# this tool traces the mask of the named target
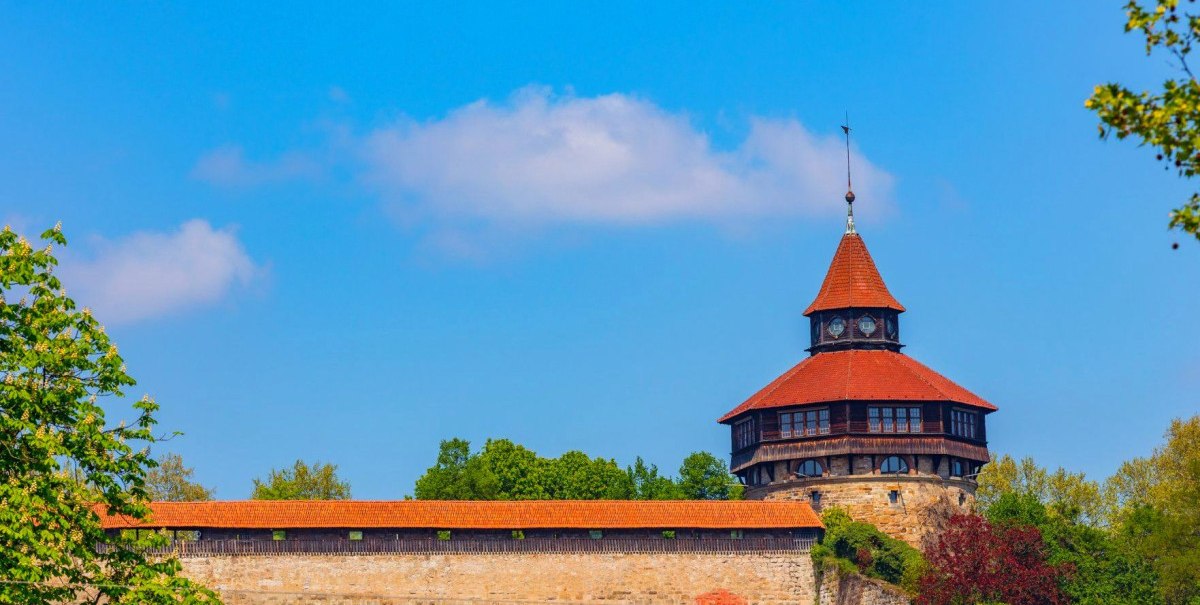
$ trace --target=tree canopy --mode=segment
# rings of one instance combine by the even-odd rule
[[[634,464],[623,469],[614,460],[589,456],[581,451],[569,451],[556,458],[544,458],[523,446],[506,439],[489,439],[477,453],[471,453],[469,441],[456,438],[441,442],[436,462],[417,480],[414,493],[417,499],[482,499],[511,500],[534,499],[725,499],[739,496],[741,491],[730,486],[735,481],[721,460],[710,454],[702,452],[692,453],[681,466],[679,480],[661,475],[656,467],[638,457]]]
[[[149,470],[146,478],[147,490],[152,500],[161,501],[206,501],[212,499],[213,491],[197,483],[190,480],[194,473],[193,469],[184,465],[182,457],[177,454],[169,454],[157,460],[158,466]]]
[[[1157,158],[1183,177],[1190,178],[1200,174],[1200,88],[1187,62],[1194,44],[1200,39],[1200,13],[1180,11],[1178,0],[1157,0],[1151,7],[1135,0],[1125,5],[1127,18],[1125,30],[1129,32],[1137,31],[1144,36],[1146,54],[1164,53],[1174,60],[1178,69],[1177,76],[1166,80],[1160,90],[1136,92],[1116,82],[1098,86],[1084,105],[1098,114],[1101,122],[1099,130],[1102,139],[1114,135],[1119,139],[1133,137],[1157,149]],[[1179,229],[1200,239],[1200,193],[1193,193],[1189,199],[1169,213],[1169,227]]]
[[[111,422],[104,411],[126,404],[125,390],[135,384],[110,337],[88,309],[79,310],[54,272],[57,263],[53,246],[67,243],[58,226],[41,235],[48,245],[39,249],[7,227],[0,231],[0,445],[0,552],[0,603],[217,603],[215,594],[178,575],[181,566],[176,559],[146,556],[145,548],[163,543],[158,535],[108,535],[101,526],[97,510],[144,520],[149,515],[147,472],[157,466],[148,449],[157,439],[155,433],[157,404],[147,396],[131,403],[132,421]]]
[[[993,460],[979,477],[978,508],[988,522],[1002,528],[1034,528],[1042,535],[1048,564],[1066,566],[1073,572],[1059,579],[1058,585],[1071,603],[1092,605],[1109,604],[1144,604],[1193,605],[1200,601],[1200,416],[1173,421],[1166,434],[1166,441],[1148,457],[1129,460],[1102,485],[1086,479],[1082,474],[1044,469],[1028,458],[1016,461],[1006,455]]]
[[[255,478],[252,499],[261,500],[345,500],[351,497],[350,484],[341,480],[336,476],[336,465],[315,463],[310,466],[301,460],[297,460],[291,469],[271,470],[266,481]]]

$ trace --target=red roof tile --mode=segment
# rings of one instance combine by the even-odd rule
[[[995,406],[906,355],[886,350],[845,350],[815,354],[799,363],[721,418],[718,422],[725,422],[749,410],[771,408],[802,404],[844,401],[949,401],[996,411]]]
[[[253,501],[151,502],[152,518],[142,527],[258,529],[318,528],[401,528],[466,529],[572,529],[691,528],[704,529],[821,528],[820,521],[807,502],[715,501],[445,501],[421,500],[398,501]],[[132,527],[138,525],[129,518],[101,514],[104,528],[111,529]]]
[[[843,236],[816,298],[803,313],[807,316],[816,311],[854,307],[865,308],[887,308],[902,312],[906,309],[891,295],[877,269],[861,237],[854,233],[848,233]]]

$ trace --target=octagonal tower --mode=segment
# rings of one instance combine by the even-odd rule
[[[809,500],[817,510],[833,505],[846,507],[855,519],[870,522],[887,533],[919,546],[925,537],[937,531],[952,512],[967,508],[973,501],[978,471],[989,459],[985,417],[998,408],[901,352],[900,316],[905,310],[886,286],[853,222],[853,193],[848,193],[848,226],[814,302],[802,313],[811,320],[809,356],[718,420],[731,427],[732,447],[731,471],[746,485],[746,498]]]

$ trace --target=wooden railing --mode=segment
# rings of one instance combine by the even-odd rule
[[[566,539],[544,538],[482,540],[461,539],[441,540],[404,539],[328,540],[216,540],[174,541],[170,545],[154,549],[152,554],[175,555],[183,557],[235,556],[310,555],[445,554],[560,553],[700,553],[723,554],[774,552],[807,552],[815,542],[814,538],[748,538],[743,539],[723,538],[636,538]]]

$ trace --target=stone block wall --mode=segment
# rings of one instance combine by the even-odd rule
[[[182,559],[186,575],[220,592],[227,605],[271,605],[320,603],[324,605],[369,604],[373,605],[477,603],[525,603],[542,602],[628,604],[693,604],[704,601],[706,595],[733,595],[751,604],[814,603],[817,591],[811,558],[807,552],[785,553],[695,554],[519,554],[199,557]]]
[[[820,575],[817,605],[909,605],[911,598],[902,590],[884,582],[857,575],[844,575],[835,570],[829,570]]]

